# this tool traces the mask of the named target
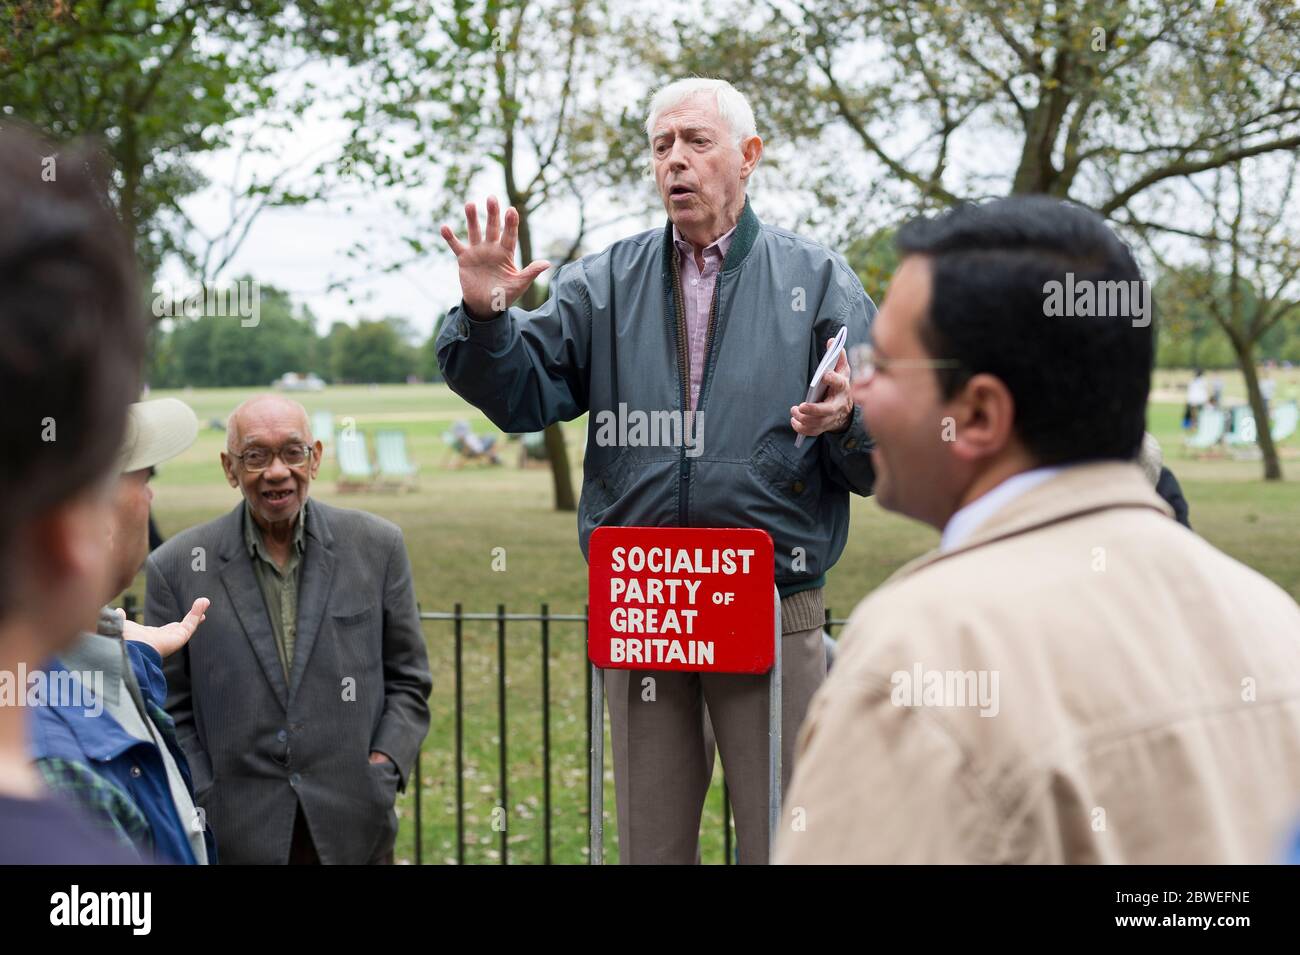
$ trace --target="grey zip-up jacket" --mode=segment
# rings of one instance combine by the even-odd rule
[[[450,387],[506,432],[528,432],[590,412],[578,526],[584,557],[589,535],[598,526],[756,527],[766,530],[775,542],[776,579],[783,596],[819,585],[844,548],[849,522],[849,491],[867,496],[872,489],[871,441],[856,407],[848,431],[806,439],[797,449],[788,409],[802,401],[828,340],[847,324],[849,346],[865,341],[876,308],[843,258],[824,247],[759,221],[747,201],[715,286],[702,381],[694,421],[687,416],[688,359],[678,260],[670,224],[617,242],[558,270],[547,302],[532,313],[513,308],[486,321],[474,321],[459,306],[450,310],[436,343],[439,365]]]

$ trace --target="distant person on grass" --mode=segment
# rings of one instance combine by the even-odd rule
[[[1194,369],[1193,377],[1187,386],[1186,395],[1186,406],[1184,427],[1189,430],[1195,429],[1198,425],[1201,412],[1206,406],[1210,399],[1209,389],[1201,369]]]

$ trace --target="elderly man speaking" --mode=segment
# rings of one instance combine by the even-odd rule
[[[463,302],[448,315],[436,347],[448,384],[507,432],[532,431],[591,412],[578,528],[584,555],[591,530],[601,525],[758,527],[774,538],[783,623],[783,775],[788,782],[792,743],[813,693],[825,677],[822,588],[849,531],[849,491],[868,495],[873,483],[869,438],[849,397],[847,361],[838,362],[821,402],[801,403],[829,340],[847,326],[849,343],[865,341],[874,306],[845,262],[823,246],[760,222],[746,198],[746,186],[763,152],[750,107],[733,87],[719,80],[691,79],[671,83],[653,96],[646,125],[658,189],[670,220],[663,228],[641,233],[564,267],[554,276],[548,302],[531,314],[509,308],[550,263],[513,264],[519,216],[488,199],[485,233],[472,203],[466,207],[467,243],[445,226],[441,233],[457,257]],[[621,860],[636,863],[696,861],[699,820],[712,773],[703,730],[706,704],[733,798],[741,862],[767,862],[767,676],[612,670],[607,678],[613,739]],[[679,421],[677,446],[669,447],[642,428],[609,425],[635,417]]]

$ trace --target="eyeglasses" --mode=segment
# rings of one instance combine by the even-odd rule
[[[895,369],[914,368],[931,369],[960,368],[962,363],[955,359],[892,359],[879,355],[871,344],[859,344],[850,348],[848,352],[852,380],[866,382],[874,375],[877,369]]]
[[[240,454],[231,454],[231,457],[238,459],[247,472],[258,472],[266,470],[277,455],[287,467],[294,468],[300,467],[307,463],[313,450],[309,444],[289,444],[276,451],[262,447],[254,447]]]

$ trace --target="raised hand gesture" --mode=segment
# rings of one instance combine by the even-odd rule
[[[449,225],[442,225],[441,235],[457,258],[463,299],[473,318],[484,320],[507,308],[520,297],[540,274],[551,266],[546,260],[535,260],[521,270],[515,267],[515,249],[518,237],[519,213],[512,207],[506,210],[502,230],[499,203],[494,195],[486,200],[487,213],[486,234],[481,234],[476,206],[469,202],[465,208],[468,244],[459,241]]]

